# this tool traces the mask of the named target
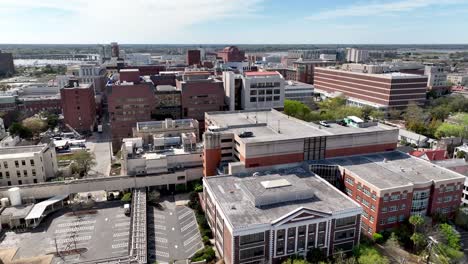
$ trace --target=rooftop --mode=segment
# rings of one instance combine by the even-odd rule
[[[332,71],[340,73],[349,73],[349,74],[365,76],[381,78],[392,79],[416,79],[427,78],[426,76],[415,74],[403,73],[399,72],[379,73],[367,73],[355,72],[341,69],[337,69],[328,67],[317,67],[317,69],[323,70]]]
[[[244,75],[247,77],[264,76],[274,76],[281,75],[276,71],[269,71],[261,72],[256,71],[252,72],[244,72]]]
[[[432,182],[440,182],[462,178],[465,179],[462,175],[420,159],[398,151],[388,152],[364,155],[343,157],[310,162],[314,164],[338,165],[372,185],[380,189],[388,189],[403,186],[410,186],[416,184],[424,184]]]
[[[24,218],[27,216],[32,209],[34,205],[35,204],[30,204],[28,205],[23,205],[6,207],[2,210],[0,210],[0,215],[6,217],[6,216],[10,216],[17,219]]]
[[[239,138],[245,142],[259,142],[283,140],[300,139],[307,137],[311,137],[337,135],[394,130],[398,129],[393,127],[379,123],[378,125],[365,128],[345,127],[331,122],[330,127],[324,127],[314,123],[309,123],[286,115],[273,109],[269,110],[247,111],[213,112],[205,114],[213,122],[208,126],[215,126],[219,127],[221,131],[230,131],[239,134],[243,132],[253,132],[254,136],[246,138]]]
[[[38,145],[22,146],[8,147],[4,148],[0,148],[0,160],[3,159],[10,159],[19,158],[34,157],[34,154],[42,152],[46,147],[47,149],[47,145],[43,144],[45,145]]]
[[[295,167],[262,173],[257,172],[252,176],[216,176],[204,178],[204,182],[212,193],[214,199],[218,202],[221,209],[234,228],[240,228],[254,226],[264,224],[271,224],[292,212],[302,208],[308,209],[327,214],[331,214],[346,210],[360,210],[359,206],[345,195],[321,178],[301,167]]]

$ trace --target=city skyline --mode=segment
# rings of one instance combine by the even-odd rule
[[[463,19],[463,14],[468,12],[468,2],[459,0],[439,1],[429,0],[397,1],[305,1],[301,0],[290,3],[274,0],[232,1],[209,0],[197,1],[181,0],[168,2],[155,0],[123,1],[117,5],[109,1],[74,0],[63,2],[56,0],[37,1],[27,0],[18,1],[3,0],[0,9],[0,23],[3,33],[0,39],[0,43],[88,44],[115,41],[122,43],[163,44],[199,44],[228,43],[261,44],[265,43],[286,44],[298,43],[311,44],[333,43],[346,44],[414,44],[418,43],[437,44],[454,43],[459,44],[468,43],[468,36],[455,32],[461,32],[468,26],[468,22]]]

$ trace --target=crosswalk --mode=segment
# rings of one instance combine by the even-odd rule
[[[85,217],[79,217],[61,218],[55,222],[56,226],[53,237],[49,240],[49,244],[51,248],[55,248],[60,251],[65,251],[74,249],[85,248],[88,246],[94,234],[96,219],[93,219],[93,216],[87,216]]]

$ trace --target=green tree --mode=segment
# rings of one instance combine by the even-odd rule
[[[309,107],[308,107],[304,104],[298,101],[292,100],[285,100],[284,107],[284,111],[287,115],[295,117],[299,119],[305,120],[310,113],[311,111]]]
[[[362,114],[362,118],[365,120],[369,120],[371,116],[371,113],[376,109],[374,108],[366,105],[361,108]]]
[[[29,117],[31,118],[27,118],[22,121],[22,125],[30,130],[33,134],[35,136],[39,135],[39,133],[44,132],[47,128],[47,123],[39,118],[33,117]]]
[[[411,217],[410,215],[409,222],[412,226],[413,224],[413,233],[415,233],[417,232],[419,227],[423,225],[425,221],[424,222],[424,218],[419,215],[412,215]]]
[[[426,245],[426,239],[424,235],[420,233],[416,232],[411,236],[410,240],[411,239],[414,245],[415,249],[416,253],[417,252]]]
[[[18,136],[21,138],[25,139],[29,139],[33,137],[33,135],[32,131],[28,128],[24,126],[20,123],[14,123],[9,127],[9,131],[11,135]]]
[[[383,111],[379,110],[375,110],[377,109],[373,110],[370,114],[370,118],[371,117],[374,119],[379,120],[383,120],[385,117],[385,113]]]
[[[359,264],[386,264],[390,263],[388,259],[380,254],[375,248],[368,245],[361,244],[353,250],[354,254],[357,259]]]
[[[80,150],[75,153],[71,156],[72,164],[72,171],[82,177],[88,174],[88,173],[92,167],[96,165],[95,156],[94,154],[89,152],[85,150]]]
[[[435,137],[440,139],[441,138],[454,136],[455,137],[468,137],[468,130],[465,126],[447,123],[442,123],[437,129],[435,132]]]
[[[446,106],[438,106],[434,108],[433,108],[430,110],[430,114],[433,119],[435,119],[443,121],[448,117],[450,113],[450,109]]]
[[[132,198],[132,193],[130,192],[128,192],[124,194],[121,199],[122,202],[131,202]]]
[[[380,243],[384,242],[384,238],[382,234],[378,233],[374,233],[372,236],[373,241],[380,244]]]
[[[460,250],[461,249],[460,242],[460,234],[454,230],[454,229],[451,225],[447,224],[442,224],[440,225],[439,226],[439,230],[446,243],[445,244],[450,247],[456,250]]]
[[[315,264],[326,260],[326,256],[324,255],[323,251],[318,248],[314,248],[310,250],[308,250],[306,256],[306,260],[310,263]]]
[[[327,110],[333,110],[346,105],[346,101],[348,100],[344,97],[342,96],[338,96],[340,97],[330,98],[329,98],[319,103],[318,104],[320,109]]]

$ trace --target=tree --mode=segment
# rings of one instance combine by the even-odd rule
[[[361,108],[362,114],[363,119],[365,120],[369,120],[372,112],[375,110],[373,107],[369,106],[366,105]]]
[[[460,234],[455,232],[453,227],[448,224],[442,224],[439,226],[439,230],[446,243],[446,245],[456,250],[460,250],[461,249],[460,242]]]
[[[370,246],[361,244],[361,245],[352,250],[357,258],[359,264],[388,264],[389,260],[385,257],[380,254],[375,248]]]
[[[159,203],[160,199],[160,192],[156,190],[154,190],[148,193],[148,203],[152,204],[156,204]]]
[[[326,256],[324,255],[323,251],[318,248],[314,248],[310,250],[308,250],[306,256],[306,260],[310,263],[311,263],[315,264],[326,260]]]
[[[308,115],[311,111],[309,107],[308,107],[304,104],[298,101],[292,100],[285,100],[284,106],[284,110],[285,114],[291,116],[295,117],[299,119],[305,120]]]
[[[54,129],[58,124],[59,116],[56,114],[51,113],[47,113],[46,112],[45,117],[47,121],[47,125],[49,129]]]
[[[426,244],[426,239],[424,235],[420,233],[416,232],[411,236],[411,239],[413,242],[415,249],[416,252],[420,250],[419,249],[423,248]]]
[[[435,119],[443,121],[448,117],[450,113],[450,109],[446,106],[438,106],[430,110],[430,114],[433,119]]]
[[[396,120],[400,118],[402,113],[400,110],[394,109],[392,109],[388,111],[388,113],[389,119],[394,120]]]
[[[14,136],[18,136],[21,138],[25,139],[29,139],[33,137],[33,135],[32,131],[28,128],[24,126],[20,123],[13,123],[9,128],[9,130],[10,134]]]
[[[38,118],[32,117],[28,118],[26,118],[26,119],[22,121],[23,126],[27,128],[32,132],[34,136],[36,136],[40,133],[45,131],[47,128],[47,123],[44,121]]]
[[[96,165],[95,156],[94,154],[89,152],[85,150],[80,150],[75,153],[71,156],[72,164],[72,171],[82,177],[88,174],[89,170],[94,166]]]
[[[442,123],[437,129],[435,132],[435,137],[439,138],[450,137],[454,136],[455,137],[468,137],[468,129],[462,125],[459,125],[447,123]]]
[[[383,120],[385,117],[385,113],[383,111],[379,110],[374,110],[370,113],[370,117],[372,117],[374,119],[379,120]]]
[[[375,242],[379,244],[383,242],[384,242],[384,238],[382,234],[378,233],[374,233],[372,236],[372,238],[374,241]]]
[[[329,98],[319,103],[319,105],[320,109],[327,110],[333,110],[346,105],[347,98],[346,100],[346,98],[342,96],[340,96],[333,98]]]
[[[128,192],[124,194],[121,199],[122,202],[130,202],[132,198],[132,193],[130,192]]]
[[[411,215],[409,219],[409,223],[414,226],[413,232],[416,233],[418,229],[418,227],[422,226],[424,223],[424,218],[423,218],[419,215]]]

